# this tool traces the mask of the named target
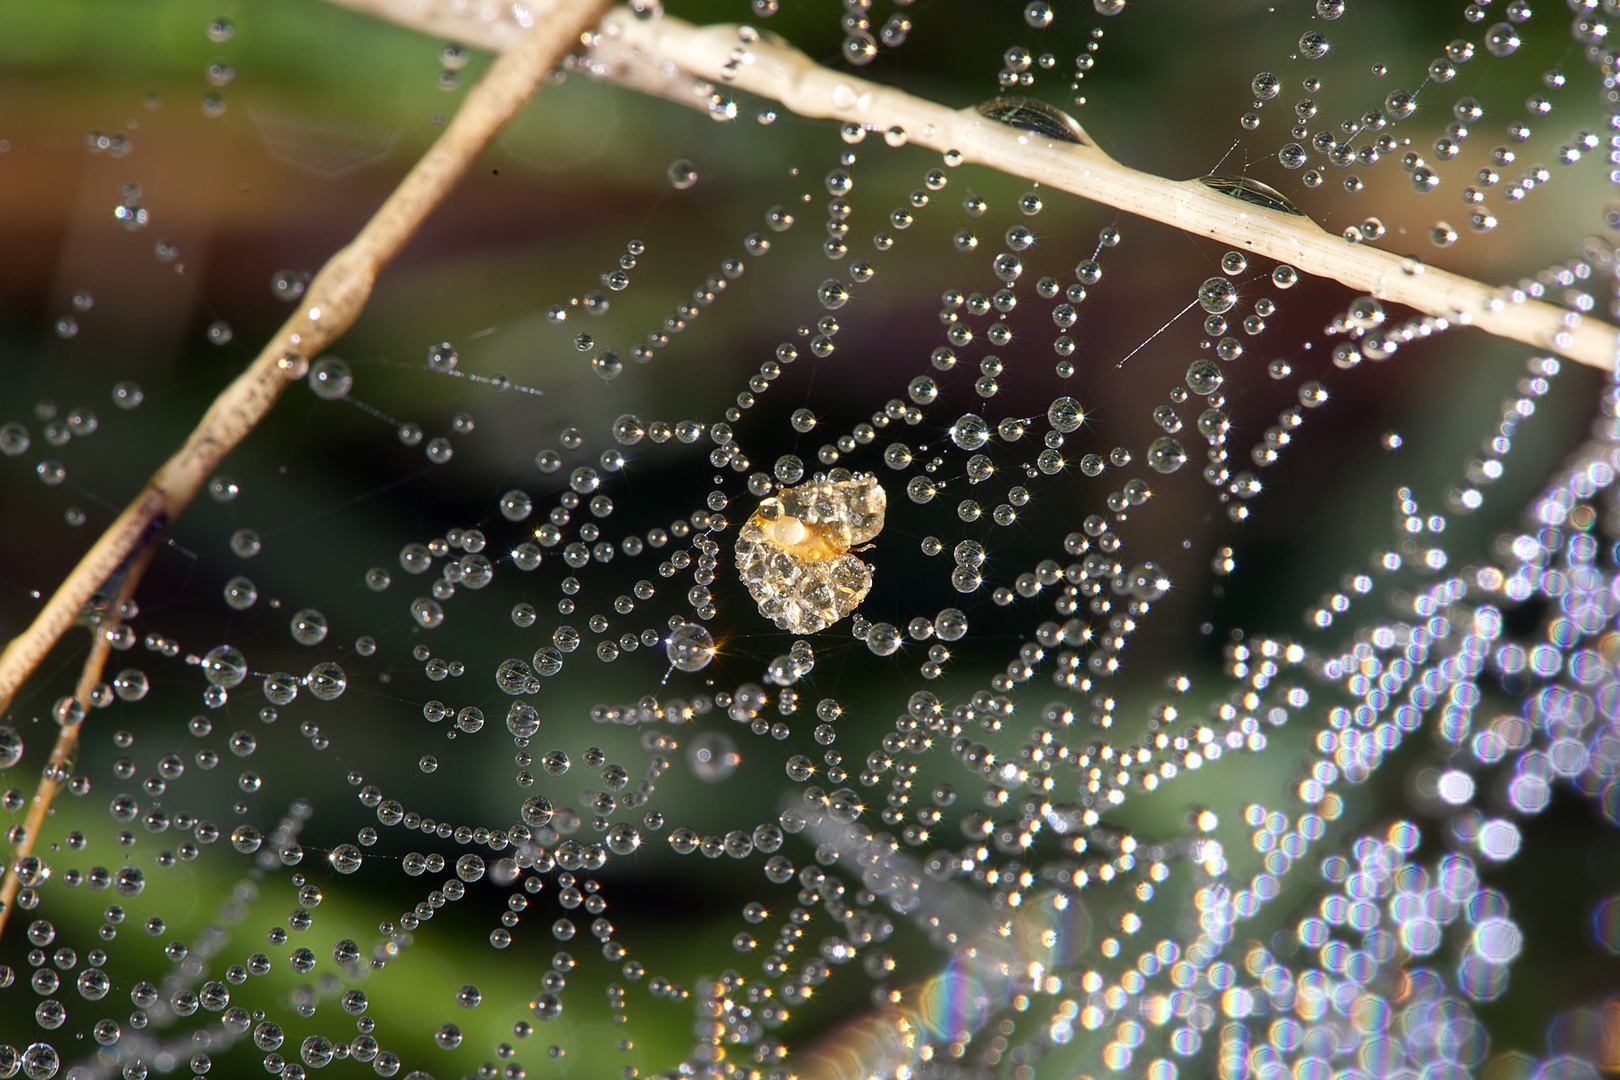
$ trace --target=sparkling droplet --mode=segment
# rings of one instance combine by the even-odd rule
[[[671,185],[678,190],[688,189],[695,185],[699,178],[698,172],[695,166],[691,161],[684,159],[677,159],[666,168],[666,175]]]

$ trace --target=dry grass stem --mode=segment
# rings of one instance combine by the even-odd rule
[[[1470,326],[1609,371],[1615,367],[1618,331],[1604,322],[1537,300],[1512,301],[1511,292],[1326,232],[1309,219],[1237,201],[1194,180],[1173,181],[1126,167],[1095,147],[1057,142],[986,119],[973,109],[957,110],[820,66],[778,39],[735,24],[699,28],[669,15],[645,20],[622,6],[608,15],[586,61],[592,74],[702,109],[715,86],[739,89],[775,101],[800,115],[857,123],[872,130],[902,129],[907,141],[1021,177],[1258,254],[1457,325]],[[520,27],[510,5],[474,9],[455,0],[332,0],[394,22],[485,49],[504,50]]]
[[[104,668],[112,647],[112,637],[123,620],[123,612],[152,557],[163,541],[164,529],[152,528],[129,562],[117,593],[110,601],[103,617],[92,621],[90,649],[82,666],[74,697],[86,718],[77,722],[63,723],[39,784],[30,802],[23,826],[23,837],[13,848],[11,865],[0,880],[0,930],[2,934],[22,882],[18,869],[18,862],[32,854],[53,801],[72,773],[82,727],[87,722],[95,689],[102,683]]]
[[[820,67],[797,50],[738,26],[696,27],[671,17],[643,21],[621,7],[602,21],[603,41],[724,85],[774,100],[800,115],[835,119],[886,132],[899,127],[909,142],[978,163],[1289,264],[1309,274],[1331,278],[1351,288],[1457,324],[1467,325],[1609,371],[1615,367],[1617,330],[1602,322],[1541,301],[1510,302],[1505,291],[1326,232],[1307,218],[1235,200],[1195,180],[1172,181],[1124,166],[1096,147],[1059,142],[984,118],[975,109],[953,110],[924,99]]]

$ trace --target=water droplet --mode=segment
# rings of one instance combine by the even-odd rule
[[[319,700],[326,701],[334,700],[342,695],[347,685],[346,674],[341,666],[332,661],[322,661],[314,666],[305,678],[304,682],[311,694]]]
[[[1054,431],[1066,434],[1077,430],[1085,420],[1085,414],[1078,401],[1071,397],[1065,396],[1054,399],[1047,411],[1048,422]]]
[[[112,390],[112,399],[117,407],[124,410],[130,410],[139,406],[144,400],[144,393],[139,384],[131,380],[122,380],[115,384]],[[0,445],[0,451],[3,451],[3,445]]]
[[[1279,192],[1265,184],[1247,177],[1211,175],[1199,178],[1202,184],[1230,197],[1253,205],[1293,215],[1303,216],[1302,212],[1289,200]],[[1279,159],[1286,167],[1295,168],[1300,166],[1290,163],[1290,150],[1286,146],[1279,153]],[[1300,156],[1299,164],[1304,164],[1304,157]],[[1299,148],[1302,155],[1304,148]]]
[[[363,854],[356,845],[349,843],[344,843],[336,846],[329,855],[329,863],[338,873],[348,875],[353,874],[359,870],[363,863]]]
[[[305,293],[310,275],[304,272],[288,269],[278,271],[272,276],[271,283],[272,291],[276,298],[285,302],[292,302],[297,300]]]
[[[805,470],[803,461],[795,455],[787,454],[779,458],[772,469],[777,480],[786,485],[796,484],[803,478]]]
[[[335,357],[323,357],[311,365],[307,378],[310,389],[318,397],[324,400],[338,400],[347,396],[352,388],[353,380],[347,363]]]
[[[687,763],[694,777],[706,783],[718,783],[730,777],[741,763],[742,759],[732,739],[723,732],[705,731],[696,735],[687,745]]]
[[[823,307],[830,310],[835,310],[844,306],[850,295],[848,289],[843,282],[835,278],[828,278],[817,288],[817,297]]]
[[[1200,357],[1192,362],[1187,369],[1185,378],[1188,389],[1197,394],[1207,396],[1218,390],[1224,381],[1224,377],[1219,367],[1211,360],[1206,357]]]
[[[459,358],[453,346],[447,342],[443,342],[429,348],[427,354],[427,365],[430,370],[441,373],[448,373],[455,370]]]
[[[552,820],[554,814],[553,807],[549,799],[542,795],[536,795],[525,800],[520,809],[520,815],[525,823],[531,827],[538,828],[545,826]]]
[[[526,520],[533,512],[534,506],[533,501],[528,494],[520,489],[515,489],[505,493],[502,497],[500,503],[500,511],[503,517],[507,520],[516,522]]]
[[[31,440],[28,430],[24,425],[13,421],[0,426],[0,454],[10,457],[21,455],[29,448]]]
[[[980,104],[976,108],[980,115],[999,123],[1035,134],[1054,141],[1080,145],[1090,145],[1090,141],[1081,126],[1068,114],[1039,99],[1019,96],[1002,96]],[[953,164],[947,154],[947,165]],[[954,164],[959,164],[961,156],[957,154],[958,161]]]
[[[962,416],[951,426],[948,434],[954,444],[964,450],[976,450],[985,445],[989,438],[990,427],[980,415],[970,413]]]
[[[213,685],[231,689],[244,681],[248,672],[246,660],[243,654],[231,645],[219,645],[210,650],[204,657],[201,665],[204,677]]]
[[[1164,474],[1174,473],[1184,465],[1187,459],[1186,452],[1179,440],[1169,436],[1163,436],[1153,441],[1148,450],[1147,459],[1149,466],[1157,472]]]
[[[697,169],[693,163],[686,159],[677,159],[666,168],[666,175],[670,184],[678,190],[688,189],[695,185],[699,178]]]
[[[0,769],[6,769],[16,764],[22,758],[25,748],[24,740],[14,728],[8,725],[0,725]]]
[[[423,627],[429,629],[435,628],[442,624],[444,617],[443,609],[439,603],[431,598],[421,597],[412,601],[411,608],[412,617]]]
[[[223,590],[223,594],[226,604],[235,610],[245,610],[253,605],[257,599],[257,591],[255,585],[249,578],[238,576],[227,581]]]
[[[666,641],[666,655],[670,664],[676,669],[685,672],[694,672],[704,669],[713,658],[715,651],[713,638],[704,626],[684,621],[680,626],[671,631]]]
[[[1495,23],[1485,32],[1484,41],[1485,48],[1494,56],[1500,58],[1511,55],[1518,50],[1521,40],[1516,30],[1510,23]]]
[[[291,635],[299,644],[310,646],[317,644],[324,640],[328,632],[328,628],[325,616],[318,610],[311,608],[305,608],[295,613],[290,622]]]
[[[1199,289],[1198,300],[1203,309],[1213,314],[1220,314],[1230,310],[1236,303],[1237,296],[1236,289],[1226,277],[1211,277],[1206,279]]]

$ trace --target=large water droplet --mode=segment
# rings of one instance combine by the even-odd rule
[[[695,185],[699,177],[697,169],[691,161],[684,159],[678,159],[667,166],[666,175],[671,185],[679,190],[688,189]]]
[[[666,655],[670,664],[679,671],[694,672],[704,669],[713,658],[715,651],[714,639],[703,626],[693,623],[683,623],[671,632],[666,642]]]
[[[1484,37],[1485,48],[1493,55],[1499,58],[1508,56],[1517,51],[1522,42],[1515,28],[1510,23],[1494,23],[1487,31]]]
[[[1179,440],[1169,436],[1163,436],[1153,441],[1148,450],[1147,459],[1149,466],[1161,474],[1169,474],[1178,470],[1185,464],[1187,457],[1185,450]]]
[[[1070,433],[1078,429],[1084,420],[1084,412],[1078,401],[1071,397],[1063,396],[1053,401],[1048,409],[1048,420],[1053,430],[1062,433]]]
[[[985,445],[989,438],[989,427],[983,418],[975,414],[966,414],[957,420],[948,431],[953,444],[964,450],[976,450]]]
[[[1235,305],[1237,297],[1236,289],[1226,277],[1210,277],[1200,286],[1198,298],[1200,304],[1208,313],[1221,314],[1229,310]]]
[[[978,114],[1002,124],[1039,135],[1051,140],[1080,145],[1091,145],[1081,126],[1068,114],[1039,99],[1019,96],[1001,96],[976,106]]]

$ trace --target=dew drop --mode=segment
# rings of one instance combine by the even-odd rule
[[[1494,56],[1500,58],[1506,57],[1517,51],[1520,46],[1521,40],[1516,30],[1510,23],[1495,23],[1485,32],[1484,41],[1486,49]]]
[[[314,666],[305,678],[304,682],[312,695],[319,700],[328,701],[334,700],[341,696],[347,685],[347,677],[342,667],[333,661],[322,661]]]
[[[210,650],[204,657],[201,665],[204,676],[210,684],[226,688],[232,688],[244,681],[248,672],[247,662],[243,654],[231,645],[219,645]]]
[[[251,529],[243,528],[235,531],[230,538],[230,547],[233,553],[239,558],[246,559],[256,556],[262,550],[262,543],[258,533]]]
[[[666,168],[666,176],[670,184],[678,190],[688,189],[695,185],[699,178],[697,169],[693,163],[686,159],[677,159]]]
[[[699,624],[684,622],[672,631],[666,641],[666,655],[670,664],[676,669],[685,672],[693,672],[701,670],[709,664],[715,653],[714,641],[708,630]]]
[[[443,373],[448,373],[455,370],[459,359],[454,347],[449,342],[442,342],[429,348],[426,359],[428,368],[434,372]]]
[[[976,414],[969,413],[962,416],[949,428],[949,436],[954,444],[963,450],[976,450],[985,445],[989,438],[989,428],[984,419]]]
[[[689,742],[686,755],[689,768],[697,779],[706,783],[718,783],[730,777],[736,770],[742,759],[732,739],[723,732],[707,731],[698,734]]]
[[[1052,24],[1054,16],[1051,5],[1045,0],[1032,0],[1025,6],[1023,14],[1026,24],[1035,29],[1045,29]]]
[[[112,387],[112,399],[117,407],[124,410],[130,410],[139,406],[144,400],[144,393],[139,384],[131,380],[121,380]],[[4,446],[0,446],[2,452]]]
[[[1157,472],[1164,474],[1174,473],[1184,465],[1187,459],[1186,451],[1178,440],[1170,436],[1163,436],[1153,441],[1148,450],[1147,459],[1149,466]]]
[[[329,628],[324,614],[317,609],[305,608],[295,613],[290,622],[290,631],[295,641],[303,645],[310,646],[318,644],[325,639]]]
[[[549,799],[542,795],[529,797],[520,807],[520,815],[525,823],[531,827],[538,828],[545,826],[552,820],[554,812],[552,804]]]
[[[444,617],[443,609],[439,603],[431,598],[421,597],[413,601],[411,605],[411,612],[414,619],[423,627],[429,629],[435,628],[442,624]]]
[[[0,725],[0,769],[9,768],[14,765],[22,758],[25,748],[24,740],[14,728],[8,725]]]
[[[323,357],[311,365],[307,379],[311,391],[318,397],[324,400],[339,400],[347,396],[352,388],[353,381],[349,366],[343,361],[335,357]]]
[[[980,104],[977,108],[980,115],[1005,125],[1041,136],[1052,141],[1083,145],[1089,142],[1079,124],[1068,114],[1040,99],[1018,96],[1002,96]],[[947,151],[945,163],[953,167],[961,163],[962,155],[956,151]]]
[[[1213,314],[1221,314],[1231,309],[1236,303],[1237,295],[1235,287],[1224,277],[1211,277],[1206,279],[1199,289],[1198,300],[1203,309]]]
[[[305,293],[310,275],[291,269],[278,271],[272,276],[271,283],[272,294],[278,299],[289,303],[298,300]]]
[[[1301,55],[1308,59],[1320,59],[1328,53],[1330,47],[1326,37],[1316,30],[1308,30],[1299,38],[1298,47]]]
[[[227,581],[223,590],[224,599],[228,606],[235,610],[245,610],[254,604],[258,596],[255,583],[251,579],[241,576],[236,576]]]
[[[1050,405],[1047,412],[1048,421],[1054,431],[1066,434],[1079,429],[1085,418],[1084,412],[1078,401],[1068,395],[1055,399]]]

